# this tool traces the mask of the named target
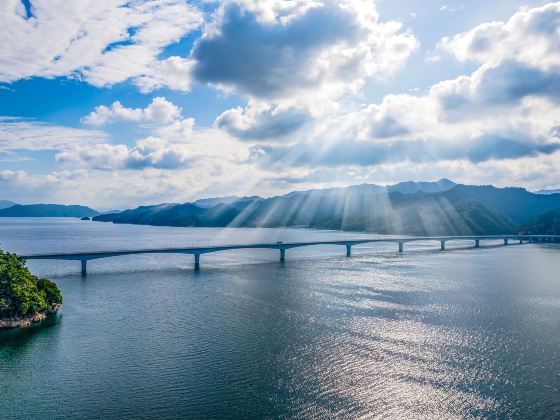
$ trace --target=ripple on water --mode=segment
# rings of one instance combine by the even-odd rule
[[[291,259],[283,266],[272,260],[278,256],[265,256],[253,265],[236,254],[215,259],[198,273],[191,272],[191,263],[178,259],[116,259],[109,265],[98,265],[85,280],[74,274],[75,267],[57,272],[57,266],[41,266],[58,281],[66,300],[58,316],[42,327],[0,333],[0,418],[142,418],[282,417],[287,418],[383,418],[553,417],[559,414],[560,285],[556,276],[560,268],[559,249],[534,245],[455,250],[443,253],[419,245],[401,255],[389,247],[359,247],[351,260],[336,250]],[[143,241],[165,233],[148,229],[138,234]],[[72,234],[64,224],[66,241],[78,240],[79,232]],[[171,230],[166,240],[173,241],[186,230]],[[50,226],[45,233],[56,238],[57,228]],[[4,234],[3,242],[21,240]],[[130,241],[136,229],[126,228]],[[112,226],[102,225],[99,234]]]

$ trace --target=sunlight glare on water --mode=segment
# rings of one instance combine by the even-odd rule
[[[204,257],[201,272],[192,271],[192,256],[179,255],[122,257],[92,262],[89,276],[81,279],[77,262],[31,261],[33,272],[54,278],[66,299],[59,315],[44,324],[27,329],[0,333],[0,418],[113,417],[131,418],[148,417],[173,418],[246,417],[330,418],[389,417],[401,418],[530,417],[552,418],[559,413],[560,331],[560,249],[554,245],[499,246],[495,241],[475,250],[472,243],[455,243],[450,251],[440,252],[438,243],[407,244],[404,254],[398,254],[395,243],[357,247],[352,258],[344,257],[344,247],[320,247],[289,251],[286,264],[278,264],[278,251],[233,251]],[[297,230],[218,230],[128,226],[55,219],[39,222],[29,219],[0,221],[2,248],[20,252],[45,252],[188,245],[204,238],[210,242],[225,235],[233,241],[256,240],[310,240],[353,236],[349,233]]]

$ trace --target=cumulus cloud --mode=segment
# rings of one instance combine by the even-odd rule
[[[541,7],[522,10],[515,14],[506,22],[492,22],[482,24],[467,32],[459,34],[451,38],[445,38],[440,41],[440,47],[454,55],[458,59],[462,61],[472,60],[482,63],[509,60],[514,60],[529,66],[544,70],[557,69],[560,64],[560,13],[560,2],[554,2]]]
[[[450,115],[454,114],[458,118],[469,118],[464,114],[466,110],[474,114],[478,112],[487,112],[489,107],[497,111],[500,106],[515,106],[528,97],[537,97],[546,98],[556,103],[560,102],[560,72],[554,71],[546,71],[511,60],[501,62],[485,64],[470,76],[463,76],[456,79],[439,83],[432,88],[431,93],[439,102],[442,108]]]
[[[118,100],[109,107],[102,105],[96,107],[95,110],[82,119],[82,122],[89,125],[99,126],[118,121],[122,121],[145,122],[159,124],[168,124],[178,119],[181,114],[181,109],[177,106],[162,97],[155,97],[152,101],[146,108],[130,108],[124,107]]]
[[[163,126],[157,129],[154,133],[158,136],[166,139],[173,142],[181,141],[185,141],[191,138],[193,134],[193,130],[195,123],[194,118],[187,118],[185,119],[179,119],[175,121],[168,125]]]
[[[2,170],[4,171],[0,171],[0,182],[7,182],[11,183],[22,184],[26,181],[27,177],[28,176],[26,172],[22,170],[12,171],[14,170]]]
[[[164,60],[162,60],[150,65],[150,70],[143,73],[145,74],[134,79],[134,83],[142,93],[148,93],[154,90],[164,87],[174,90],[186,92],[190,90],[191,84],[191,72],[193,61],[175,55]]]
[[[176,42],[200,26],[203,20],[202,13],[182,0],[140,0],[132,2],[123,0],[106,0],[70,2],[61,0],[32,0],[31,5],[31,15],[27,14],[23,3],[18,0],[0,1],[0,40],[0,82],[8,82],[37,76],[51,78],[62,76],[82,80],[96,86],[107,86],[134,78],[144,91],[163,86],[180,87],[182,91],[188,89],[188,78],[179,80],[177,69],[183,64],[176,59],[158,60],[160,54],[166,46]]]
[[[537,66],[535,62],[522,57],[533,57],[533,52],[525,52],[523,48],[531,49],[531,45],[516,45],[519,60],[504,52],[503,57],[483,58],[480,67],[471,74],[437,83],[424,95],[403,94],[386,96],[379,104],[371,104],[358,111],[334,114],[315,123],[311,136],[301,136],[289,144],[254,146],[250,158],[264,168],[280,168],[284,166],[298,168],[336,167],[351,166],[370,167],[406,161],[414,164],[459,161],[475,164],[533,157],[555,155],[560,147],[557,128],[559,111],[560,72],[548,62]],[[505,25],[513,31],[515,26],[510,23],[519,21],[524,33],[517,38],[528,35],[529,28],[534,29],[540,38],[550,37],[537,50],[550,52],[558,37],[560,25],[550,16],[555,16],[557,4],[526,10],[517,14]]]
[[[201,135],[205,130],[195,130],[195,120],[191,118],[183,118],[179,107],[162,97],[156,97],[146,108],[126,108],[118,101],[109,106],[99,106],[82,120],[85,124],[102,125],[118,121],[129,121],[141,124],[148,123],[150,135],[137,141],[131,146],[124,144],[114,144],[106,141],[83,147],[78,146],[70,150],[65,150],[55,156],[57,163],[66,166],[77,166],[100,171],[143,170],[147,169],[170,170],[183,170],[191,167],[195,162],[199,163],[201,158],[220,156],[224,160],[236,159],[237,152],[232,152],[230,147],[231,141],[222,135],[216,136]]]
[[[107,142],[99,143],[89,147],[77,147],[72,150],[65,151],[56,155],[57,162],[66,165],[71,164],[85,166],[92,169],[105,171],[126,170],[141,170],[146,168],[167,169],[173,170],[187,168],[196,160],[199,155],[189,141],[192,136],[195,122],[193,118],[182,119],[181,108],[161,97],[155,97],[149,105],[144,108],[126,108],[118,101],[109,106],[97,106],[94,111],[82,119],[83,123],[100,126],[118,121],[128,121],[154,124],[151,128],[152,135],[136,142],[133,148],[123,144],[112,144]]]
[[[57,171],[43,175],[32,175],[23,170],[4,170],[0,172],[0,183],[4,183],[4,188],[36,188],[60,186],[69,182],[79,181],[87,178],[88,174],[87,170],[71,170]]]
[[[414,36],[401,30],[401,25],[396,22],[382,23],[372,2],[362,0],[328,1],[320,3],[312,1],[284,2],[252,2],[248,1],[226,2],[217,10],[214,21],[208,24],[203,35],[196,43],[192,52],[193,66],[193,76],[199,81],[260,98],[280,98],[312,90],[334,90],[338,93],[359,88],[367,77],[374,76],[383,77],[399,68],[418,44]]]
[[[136,143],[133,148],[129,148],[125,145],[100,144],[87,148],[64,152],[56,155],[57,162],[64,164],[72,163],[77,164],[83,164],[93,169],[110,171],[122,169],[129,169],[140,170],[148,167],[162,169],[176,169],[188,167],[196,158],[187,145],[172,144],[164,139],[153,137],[149,137]]]
[[[404,62],[418,42],[396,23],[382,23],[370,1],[319,2],[310,0],[276,1],[231,0],[216,7],[189,57],[152,58],[132,80],[143,93],[166,86],[185,92],[196,80],[248,96],[247,105],[223,111],[210,129],[195,128],[194,119],[182,117],[180,108],[163,98],[157,98],[144,108],[127,108],[119,102],[97,108],[82,121],[96,127],[119,121],[130,121],[148,129],[150,136],[130,144],[115,144],[100,130],[79,130],[23,120],[0,120],[0,149],[16,151],[18,142],[28,148],[60,150],[55,159],[64,170],[42,176],[46,179],[59,180],[60,190],[71,194],[78,183],[89,187],[79,189],[92,200],[181,201],[202,195],[230,194],[279,193],[289,189],[361,182],[393,182],[405,179],[435,179],[447,176],[462,182],[556,186],[560,173],[560,87],[558,51],[558,3],[519,12],[506,22],[489,23],[440,42],[440,47],[460,60],[478,63],[479,68],[469,74],[434,84],[426,93],[391,94],[376,103],[362,105],[359,89],[367,78],[388,76]],[[39,193],[40,177],[16,170],[0,172],[0,181],[15,194],[28,187]],[[106,52],[138,43],[127,41],[110,47]],[[87,77],[83,70],[75,70],[72,77]],[[134,29],[127,36],[139,33]]]
[[[238,107],[226,111],[219,116],[215,122],[215,126],[228,132],[229,134],[242,140],[276,140],[283,139],[297,131],[310,122],[311,116],[306,108],[292,106],[286,107],[275,106],[264,103],[256,103],[252,102],[245,108]]]
[[[261,166],[266,168],[275,167],[330,167],[354,165],[361,166],[372,166],[389,163],[393,164],[399,162],[420,163],[459,160],[467,160],[474,163],[478,163],[493,160],[512,159],[543,154],[551,154],[560,149],[560,142],[552,142],[546,139],[532,139],[508,137],[489,133],[478,137],[466,138],[460,143],[433,138],[428,140],[418,139],[413,140],[405,139],[386,141],[372,141],[347,139],[330,143],[326,146],[317,140],[304,145],[266,146],[255,147],[257,153],[252,154]]]
[[[448,118],[463,118],[487,112],[491,109],[493,113],[500,112],[501,107],[515,107],[527,98],[534,97],[543,98],[558,103],[560,98],[560,1],[540,7],[522,10],[513,15],[507,22],[492,22],[482,24],[467,32],[440,41],[439,48],[448,52],[461,61],[475,61],[482,65],[471,75],[439,83],[432,88],[431,95],[439,101],[442,109]]]

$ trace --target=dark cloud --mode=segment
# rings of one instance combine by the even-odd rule
[[[312,67],[317,56],[324,47],[340,42],[352,44],[362,35],[363,29],[357,25],[353,15],[338,7],[319,7],[308,10],[304,15],[284,24],[275,24],[259,22],[255,14],[243,9],[238,4],[228,4],[225,8],[218,34],[203,37],[196,42],[192,55],[195,62],[192,75],[200,82],[230,86],[256,97],[276,97],[289,92],[319,84],[322,78]],[[328,71],[337,68],[333,62]],[[353,76],[349,70],[347,76]]]
[[[370,134],[375,138],[388,138],[406,135],[409,134],[409,130],[392,117],[390,116],[386,116],[379,121],[373,123],[371,127]]]
[[[246,114],[242,109],[236,108],[225,112],[216,119],[216,127],[223,129],[233,136],[243,140],[271,140],[283,138],[297,131],[312,119],[308,111],[296,108],[291,108],[281,111],[277,111],[269,109],[262,112],[258,112],[246,122]]]
[[[122,168],[126,169],[139,170],[150,168],[174,170],[175,169],[182,169],[190,167],[194,161],[193,157],[187,158],[182,153],[178,153],[174,150],[167,150],[156,157],[152,155],[146,155],[131,153],[122,163]]]
[[[326,147],[318,142],[313,142],[306,144],[279,146],[266,146],[257,148],[259,153],[254,153],[255,159],[264,166],[269,168],[275,165],[297,167],[317,167],[328,166],[332,167],[348,165],[367,166],[408,161],[416,163],[434,162],[446,160],[458,160],[463,159],[478,163],[494,159],[513,159],[541,154],[551,154],[560,149],[560,143],[547,141],[543,139],[534,139],[531,143],[525,139],[509,138],[498,135],[487,135],[473,139],[466,139],[461,142],[450,142],[431,139],[427,140],[364,141],[348,140],[333,143]]]
[[[484,72],[482,78],[475,91],[477,101],[488,103],[508,104],[517,102],[522,99],[528,96],[537,96],[546,97],[556,102],[560,102],[560,74],[555,70],[546,71],[513,61],[507,61],[500,64],[498,67],[492,68]]]
[[[462,120],[497,111],[497,107],[512,107],[518,105],[524,98],[532,96],[546,98],[556,103],[560,103],[560,73],[552,69],[547,71],[511,60],[507,60],[493,67],[482,68],[479,72],[469,77],[464,77],[437,85],[433,89],[433,93],[440,106],[442,117],[447,120]]]

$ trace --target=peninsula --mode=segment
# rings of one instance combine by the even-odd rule
[[[55,283],[48,279],[32,275],[26,265],[25,259],[14,254],[0,250],[0,329],[27,326],[34,322],[38,322],[57,312],[63,300],[60,291]]]

